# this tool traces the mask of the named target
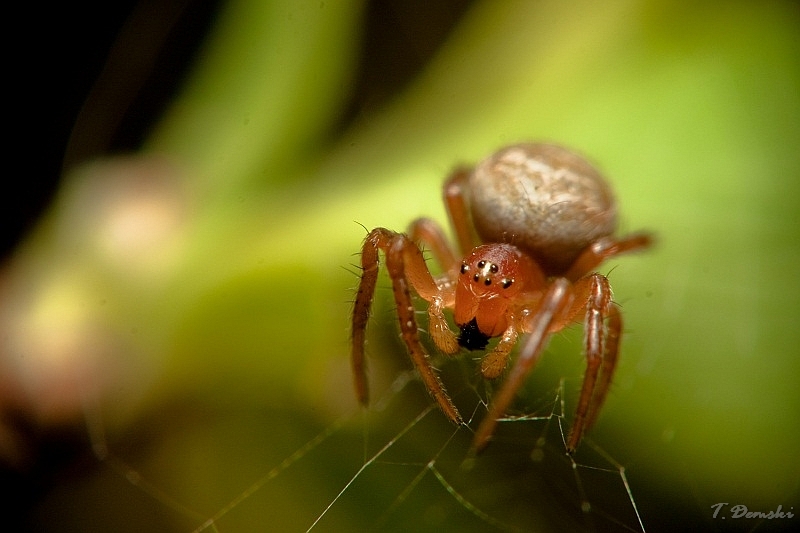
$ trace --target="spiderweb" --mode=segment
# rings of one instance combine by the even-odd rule
[[[394,377],[375,387],[375,400],[369,410],[352,407],[334,419],[316,420],[291,409],[238,414],[207,403],[162,407],[163,425],[150,419],[146,427],[171,427],[182,417],[184,440],[170,443],[171,435],[137,434],[108,437],[100,408],[89,404],[85,410],[87,433],[96,468],[89,492],[94,494],[115,530],[138,529],[196,532],[268,530],[281,531],[645,531],[645,523],[637,508],[636,489],[629,484],[626,467],[589,437],[573,458],[564,453],[571,399],[577,395],[581,373],[565,379],[545,363],[522,393],[513,413],[501,421],[490,447],[476,458],[469,454],[472,431],[485,412],[491,386],[476,376],[475,362],[467,358],[435,361],[468,426],[454,427],[436,410],[410,366],[386,373]],[[554,340],[573,348],[576,341],[569,333]],[[213,461],[210,473],[196,466],[206,459]],[[139,515],[126,529],[123,517]],[[252,449],[263,449],[261,456]]]

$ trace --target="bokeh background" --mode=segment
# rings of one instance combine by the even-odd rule
[[[226,2],[139,3],[107,20],[104,45],[87,48],[87,85],[54,68],[45,109],[28,141],[43,147],[26,174],[14,174],[29,196],[6,195],[6,256],[0,276],[0,443],[2,483],[14,493],[4,514],[12,526],[35,531],[191,531],[213,517],[216,531],[304,531],[334,502],[315,530],[600,531],[640,527],[629,506],[601,502],[621,478],[580,477],[596,510],[580,512],[581,496],[566,488],[576,479],[556,452],[541,466],[532,464],[526,425],[513,423],[469,472],[460,467],[470,434],[452,429],[434,410],[418,383],[387,394],[392,378],[410,367],[394,327],[389,291],[380,291],[370,334],[371,376],[376,395],[388,397],[388,407],[362,416],[354,403],[348,365],[348,323],[357,251],[367,229],[379,225],[399,230],[420,214],[444,221],[440,184],[453,164],[476,161],[501,145],[527,139],[556,141],[577,148],[609,175],[619,197],[622,231],[652,229],[659,239],[653,251],[606,265],[627,322],[623,358],[610,400],[590,440],[623,466],[646,530],[671,531],[680,526],[719,531],[789,531],[800,519],[712,519],[714,503],[742,504],[753,510],[800,509],[798,312],[800,241],[800,11],[795,2],[466,2],[296,2],[237,0]],[[582,371],[579,328],[555,339],[528,389],[553,399],[563,377],[568,414]],[[463,360],[442,366],[450,389],[465,412],[477,408],[478,387]],[[388,442],[396,452],[381,462],[413,468],[358,468]],[[57,59],[64,33],[35,32]],[[433,460],[447,487],[423,464]],[[475,510],[452,496],[467,495]],[[519,412],[537,410],[523,399]]]

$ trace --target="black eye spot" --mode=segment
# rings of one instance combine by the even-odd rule
[[[480,269],[484,268],[486,264],[486,261],[484,260],[482,260],[477,263],[477,267]]]
[[[490,269],[491,272],[493,273],[497,273],[499,269],[498,265],[496,264],[491,264]]]
[[[473,278],[474,281],[477,282],[478,282],[480,278],[479,279],[479,274],[475,274]]]
[[[466,273],[469,269],[468,265],[466,263],[462,263],[460,271],[462,274]]]
[[[491,280],[492,279],[489,278],[485,279],[484,283],[487,287],[488,286],[491,284]]]
[[[502,280],[502,288],[505,289],[509,288],[513,283],[515,281],[512,279],[506,279]]]

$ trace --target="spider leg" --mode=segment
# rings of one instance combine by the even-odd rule
[[[609,308],[609,312],[607,320],[605,346],[599,377],[586,419],[586,431],[590,430],[593,426],[605,401],[618,360],[619,350],[619,344],[622,328],[622,321],[621,314],[618,308],[612,304]]]
[[[445,308],[454,306],[454,292],[452,278],[456,273],[459,264],[440,226],[433,220],[426,218],[419,218],[412,222],[409,229],[409,237],[416,242],[421,242],[429,248],[438,262],[446,273],[437,279],[437,285],[439,289],[439,294],[421,295],[430,301],[430,305],[428,309],[429,319],[429,332],[438,349],[445,354],[451,355],[459,352],[459,347],[456,334],[451,331],[443,312]],[[447,301],[441,296],[446,294]]]
[[[465,197],[466,182],[472,172],[471,168],[460,167],[454,170],[445,183],[443,192],[445,204],[447,209],[451,224],[456,235],[461,254],[465,255],[479,242],[475,234]]]
[[[612,295],[609,283],[605,276],[596,273],[580,280],[575,286],[578,301],[585,301],[586,311],[584,326],[584,347],[587,366],[571,430],[567,442],[567,453],[573,453],[577,448],[585,432],[595,420],[606,395],[616,365],[621,318],[618,311],[612,305]],[[609,335],[605,330],[605,321],[607,317],[611,320]],[[600,375],[600,386],[596,385]]]
[[[377,280],[379,263],[378,244],[383,233],[376,229],[369,233],[362,247],[361,260],[361,276],[354,304],[351,325],[351,363],[354,379],[354,384],[357,398],[360,403],[365,406],[369,404],[369,391],[367,382],[364,353],[365,333]]]
[[[511,351],[517,343],[519,333],[516,327],[512,323],[506,330],[493,350],[485,355],[481,361],[481,373],[485,379],[496,379],[502,373],[506,366]]]
[[[421,242],[430,249],[437,261],[444,271],[450,271],[455,270],[458,266],[458,260],[449,244],[441,227],[434,220],[427,218],[418,218],[411,222],[409,229],[409,237],[416,242]]]
[[[616,239],[612,237],[606,237],[596,241],[586,248],[578,257],[567,272],[564,277],[572,281],[576,281],[592,271],[607,259],[624,253],[636,251],[647,248],[652,245],[653,239],[651,235],[643,233],[641,234],[633,234],[621,239]]]
[[[410,283],[422,297],[430,301],[433,294],[438,294],[439,288],[428,270],[423,256],[418,247],[407,236],[382,228],[375,228],[367,237],[362,248],[362,275],[354,307],[352,325],[352,365],[357,396],[362,405],[368,404],[368,389],[365,370],[364,352],[365,330],[377,278],[379,250],[383,250],[386,257],[386,267],[392,283],[402,337],[408,349],[411,358],[426,388],[448,418],[455,423],[462,424],[461,415],[447,394],[426,353],[419,340],[414,308],[410,292]]]
[[[428,309],[429,320],[428,327],[430,335],[438,349],[445,354],[450,355],[456,354],[460,349],[457,336],[450,329],[443,311],[446,306],[444,299],[439,297],[435,297],[430,302]]]
[[[569,281],[563,278],[557,278],[551,284],[531,318],[527,329],[528,335],[524,342],[517,360],[499,391],[494,397],[487,413],[481,422],[473,438],[472,448],[476,453],[481,451],[487,444],[497,424],[497,419],[503,416],[523,383],[538,361],[549,334],[555,327],[565,311],[571,307],[573,296]]]

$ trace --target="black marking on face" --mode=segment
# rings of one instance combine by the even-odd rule
[[[463,347],[469,350],[481,350],[485,348],[489,341],[489,336],[484,333],[479,329],[476,318],[473,317],[469,322],[460,326],[460,333],[458,337],[458,344]]]

